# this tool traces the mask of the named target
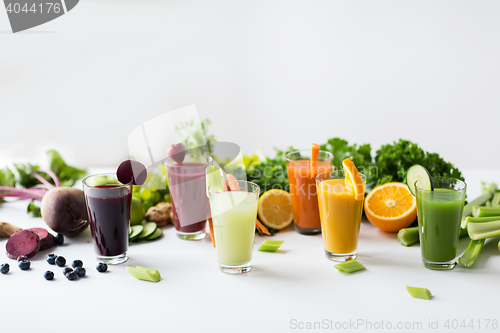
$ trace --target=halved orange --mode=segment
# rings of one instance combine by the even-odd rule
[[[365,189],[365,184],[362,179],[361,175],[352,161],[348,157],[342,161],[343,168],[345,175],[345,182],[354,188],[354,194],[355,200],[363,200]]]
[[[369,221],[375,226],[384,231],[391,232],[397,232],[401,229],[410,226],[416,218],[417,214],[416,200],[409,190],[406,184],[393,182],[381,185],[374,188],[367,196],[365,200],[365,213]]]

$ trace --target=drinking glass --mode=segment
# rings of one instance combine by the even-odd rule
[[[317,192],[320,219],[326,257],[331,260],[341,262],[357,258],[357,248],[361,221],[363,209],[363,199],[359,200],[355,200],[354,189],[351,184],[346,184],[344,171],[338,170],[320,173],[316,176]],[[366,184],[366,177],[361,173],[361,178],[364,184]]]
[[[83,179],[83,186],[85,198],[89,219],[90,228],[97,260],[109,264],[119,264],[128,260],[127,252],[129,241],[129,230],[132,192],[132,182],[125,184],[120,183],[117,179],[116,174],[110,173],[105,174],[98,174],[89,176]]]
[[[212,185],[208,187],[208,193],[212,215],[216,249],[219,266],[222,272],[230,274],[237,274],[249,272],[252,267],[251,261],[254,244],[255,230],[259,193],[260,189],[258,185],[250,182],[238,180],[232,180],[227,182],[231,191],[215,191]]]
[[[456,264],[456,257],[463,209],[466,191],[466,183],[458,179],[445,177],[435,177],[430,179],[434,189],[429,191],[421,187],[421,179],[415,182],[417,206],[417,214],[422,260],[426,268],[437,270],[448,270],[454,268]]]

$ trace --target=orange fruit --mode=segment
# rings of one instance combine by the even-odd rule
[[[374,188],[367,196],[365,200],[365,213],[369,221],[375,226],[384,231],[391,232],[397,232],[401,229],[410,226],[417,217],[417,213],[416,200],[409,190],[406,184],[393,182],[381,185]]]
[[[347,158],[342,161],[342,163],[345,175],[345,179],[346,183],[354,187],[354,194],[355,200],[363,200],[365,189],[365,184],[359,172],[353,162],[348,158]]]

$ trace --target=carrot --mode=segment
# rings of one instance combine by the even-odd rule
[[[315,175],[314,174],[315,167],[319,152],[320,148],[320,145],[315,143],[312,143],[311,160],[311,176]]]
[[[236,191],[241,190],[236,182],[232,182],[230,181],[235,181],[237,180],[235,176],[229,173],[225,176],[227,176],[227,181],[229,181],[225,184],[227,189],[227,187],[229,187],[228,191]]]
[[[271,235],[267,228],[257,219],[256,220],[256,228],[262,233],[270,236]]]
[[[217,246],[215,244],[215,240],[213,226],[212,218],[209,218],[209,220],[210,236],[212,241],[213,247]]]

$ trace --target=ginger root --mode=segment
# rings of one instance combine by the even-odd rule
[[[11,236],[13,234],[21,230],[21,228],[17,227],[6,222],[0,222],[0,238],[7,238]]]
[[[159,226],[164,226],[169,223],[173,223],[173,216],[172,207],[171,203],[166,202],[162,202],[150,208],[149,208],[145,216],[146,221],[151,222],[155,222]]]

